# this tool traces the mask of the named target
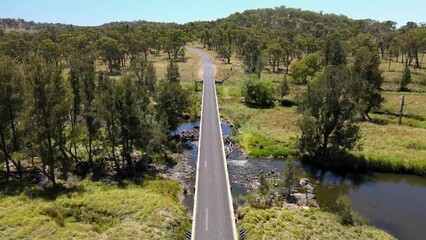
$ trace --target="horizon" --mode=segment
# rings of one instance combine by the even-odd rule
[[[287,1],[279,1],[273,0],[267,1],[237,0],[230,2],[223,0],[203,3],[199,8],[196,0],[184,0],[178,3],[162,0],[155,4],[150,4],[145,1],[129,0],[122,4],[112,1],[92,1],[88,3],[83,0],[60,2],[48,0],[33,1],[25,0],[6,0],[0,2],[0,18],[6,18],[21,19],[38,23],[52,23],[69,24],[77,26],[98,26],[112,22],[139,21],[183,24],[198,21],[214,21],[221,18],[225,18],[232,14],[248,10],[283,7],[299,9],[318,13],[342,15],[355,20],[364,19],[370,19],[381,22],[389,20],[396,22],[399,28],[408,22],[425,23],[422,9],[426,9],[426,2],[415,0],[408,5],[396,0],[386,1],[385,7],[378,1],[370,2],[365,0],[351,1],[324,0],[320,3],[314,2],[302,2],[293,0]],[[180,14],[185,10],[191,14]],[[368,3],[368,10],[364,7]]]

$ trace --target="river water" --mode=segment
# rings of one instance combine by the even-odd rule
[[[351,201],[354,209],[369,220],[371,224],[385,230],[399,239],[426,239],[426,178],[408,175],[380,173],[373,173],[361,175],[341,174],[313,169],[312,167],[297,163],[297,178],[308,178],[316,184],[316,194],[317,200],[321,207],[331,206],[340,195],[347,195]],[[241,179],[253,180],[248,176],[256,177],[261,171],[265,174],[272,172],[279,177],[284,172],[285,160],[263,159],[246,158],[239,150],[235,150],[227,158],[233,198],[245,193],[250,189],[242,183]],[[186,143],[192,148],[189,150],[191,163],[195,168],[197,160],[197,142]],[[186,196],[184,203],[191,212],[193,207],[193,194]],[[232,135],[232,130],[227,124],[222,124],[222,130],[224,135]],[[177,130],[194,129],[194,124],[184,124]],[[195,177],[188,182],[192,190],[195,183]]]

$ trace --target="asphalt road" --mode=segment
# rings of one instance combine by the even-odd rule
[[[237,239],[230,187],[222,138],[220,124],[215,86],[213,78],[214,74],[214,66],[211,57],[205,52],[201,50],[192,48],[187,49],[198,53],[204,59],[204,80],[200,136],[196,182],[196,188],[194,200],[194,217],[192,229],[192,239],[216,239]]]

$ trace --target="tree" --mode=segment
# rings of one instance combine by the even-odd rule
[[[362,81],[362,89],[359,93],[360,98],[359,101],[359,107],[363,115],[369,119],[371,119],[368,114],[374,109],[379,109],[383,100],[381,93],[381,87],[383,80],[382,73],[379,67],[380,65],[380,59],[378,51],[378,48],[372,47],[371,49],[366,47],[360,47],[354,57],[354,63],[352,69],[356,73],[361,77]]]
[[[267,45],[267,50],[269,58],[269,61],[272,66],[273,73],[274,71],[275,73],[277,68],[279,71],[279,66],[280,60],[283,54],[283,50],[279,43],[274,42],[276,43],[271,43]]]
[[[88,149],[89,163],[93,166],[93,154],[92,152],[93,140],[100,126],[97,120],[96,108],[95,104],[96,92],[96,87],[95,78],[96,80],[95,67],[92,60],[91,62],[90,60],[84,64],[86,65],[81,66],[79,76],[80,74],[81,93],[80,91],[83,109],[82,114],[84,118],[87,130],[88,138]]]
[[[139,57],[135,57],[131,63],[131,70],[136,77],[137,81],[136,82],[136,88],[142,92],[138,92],[143,95],[140,96],[142,96],[146,94],[142,93],[148,91],[149,94],[153,94],[155,90],[156,86],[156,81],[157,81],[155,69],[152,63],[150,62],[146,62],[143,58]]]
[[[259,184],[260,182],[259,190],[262,195],[267,195],[269,192],[269,185],[268,181],[262,173],[259,178]]]
[[[280,84],[280,93],[281,101],[283,101],[284,97],[285,96],[289,94],[290,90],[290,88],[288,84],[287,78],[283,78],[283,79]]]
[[[293,78],[295,83],[304,84],[308,83],[307,82],[307,78],[309,71],[309,69],[307,65],[302,61],[298,61],[291,64],[291,72],[292,78]]]
[[[295,169],[295,164],[293,160],[288,160],[287,159],[286,164],[284,171],[284,187],[287,192],[287,196],[289,196],[291,195],[291,191],[296,182]]]
[[[107,148],[110,149],[112,159],[117,172],[119,173],[121,170],[116,154],[116,150],[117,146],[119,133],[118,122],[118,116],[116,107],[117,107],[116,103],[118,98],[116,88],[117,90],[117,84],[114,80],[110,80],[107,75],[99,74],[98,81],[98,94],[97,102],[98,116],[102,119],[106,129]]]
[[[114,69],[116,70],[120,70],[121,61],[124,56],[125,50],[124,46],[120,44],[117,40],[106,36],[102,36],[97,42],[96,44],[100,55],[104,61],[108,63],[109,69],[111,73]]]
[[[156,71],[155,70],[153,63],[149,62],[146,68],[145,78],[144,80],[146,87],[150,94],[153,94],[155,91],[157,83]]]
[[[346,55],[342,44],[339,38],[339,37],[334,34],[329,37],[326,41],[325,48],[324,47],[325,65],[327,66],[331,65],[334,66],[344,64],[346,64]]]
[[[263,80],[259,79],[256,75],[249,75],[243,84],[242,90],[242,94],[244,97],[246,103],[256,105],[262,107],[267,107],[273,105],[274,87],[272,82],[267,80]]]
[[[221,59],[227,59],[227,63],[230,64],[231,55],[232,53],[231,49],[231,45],[221,45],[218,49],[218,54],[220,55]]]
[[[64,134],[65,124],[70,107],[67,99],[63,97],[67,95],[63,84],[62,69],[57,66],[53,67],[43,60],[37,58],[33,58],[30,63],[28,73],[29,79],[29,84],[28,111],[27,115],[30,116],[27,120],[28,129],[33,129],[31,139],[42,161],[42,167],[38,168],[54,185],[56,184],[55,171],[58,162],[65,165],[67,164],[67,156],[64,151],[65,139]]]
[[[407,87],[410,82],[411,84],[412,79],[411,78],[411,73],[409,68],[406,64],[404,71],[402,75],[402,79],[400,84],[400,88],[399,91],[407,91],[408,89]]]
[[[261,58],[262,52],[262,47],[263,49],[261,42],[256,38],[252,38],[245,42],[244,45],[244,63],[246,66],[246,72],[250,74],[251,73],[257,73],[260,77],[260,74],[263,68],[262,57]]]
[[[158,87],[156,99],[157,104],[156,106],[157,120],[161,120],[162,118],[166,118],[166,124],[169,128],[169,130],[173,130],[177,127],[179,122],[179,118],[182,118],[185,112],[189,110],[190,104],[189,94],[186,90],[182,88],[180,84],[176,82],[161,81]]]
[[[182,30],[178,29],[170,29],[166,34],[166,38],[165,45],[167,46],[167,50],[169,53],[169,57],[170,55],[170,51],[173,58],[175,60],[177,60],[179,53],[181,49],[190,39],[186,33]]]
[[[22,179],[22,166],[20,161],[15,161],[12,157],[13,153],[20,150],[19,137],[17,127],[18,121],[19,123],[18,117],[21,113],[23,109],[23,87],[21,70],[18,66],[10,57],[4,56],[0,56],[0,146],[4,159],[8,176],[11,174],[10,165],[11,161],[18,171],[20,179]]]
[[[123,77],[121,82],[117,84],[115,90],[117,93],[117,98],[115,103],[115,107],[117,111],[117,116],[120,132],[121,141],[122,145],[122,153],[123,161],[126,160],[128,168],[133,168],[133,163],[131,158],[131,154],[133,150],[133,145],[134,141],[138,135],[139,130],[138,128],[140,121],[138,114],[137,104],[135,92],[133,90],[135,86],[132,78],[128,75]]]
[[[361,80],[356,76],[351,74],[349,69],[342,66],[330,67],[326,68],[324,74],[316,81],[310,84],[299,106],[298,111],[303,114],[303,118],[298,124],[301,130],[302,134],[299,140],[299,147],[302,152],[316,157],[327,158],[332,156],[341,150],[352,149],[359,137],[359,128],[354,123],[354,118],[356,114],[356,94],[360,91]]]
[[[176,62],[172,60],[171,59],[167,68],[167,80],[171,83],[179,83],[180,81],[180,75],[178,66]]]
[[[28,37],[29,34],[24,32],[20,32],[12,31],[12,32],[6,35],[4,39],[0,44],[0,48],[4,54],[16,60],[21,63],[23,63],[27,58],[30,54],[31,50],[31,46]]]
[[[38,48],[39,53],[42,55],[45,60],[49,63],[59,64],[60,53],[58,45],[50,39],[46,39],[39,43]]]

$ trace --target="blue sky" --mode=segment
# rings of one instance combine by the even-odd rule
[[[426,22],[426,0],[304,0],[218,0],[212,1],[200,0],[76,0],[0,0],[0,18],[22,18],[26,20],[32,20],[36,22],[65,23],[88,26],[98,25],[113,21],[140,20],[184,23],[199,20],[213,20],[227,16],[235,12],[241,12],[248,9],[267,8],[285,5],[286,7],[299,8],[319,12],[341,14],[357,19],[369,18],[382,21],[391,20],[398,22],[399,26],[404,25],[407,21]]]

